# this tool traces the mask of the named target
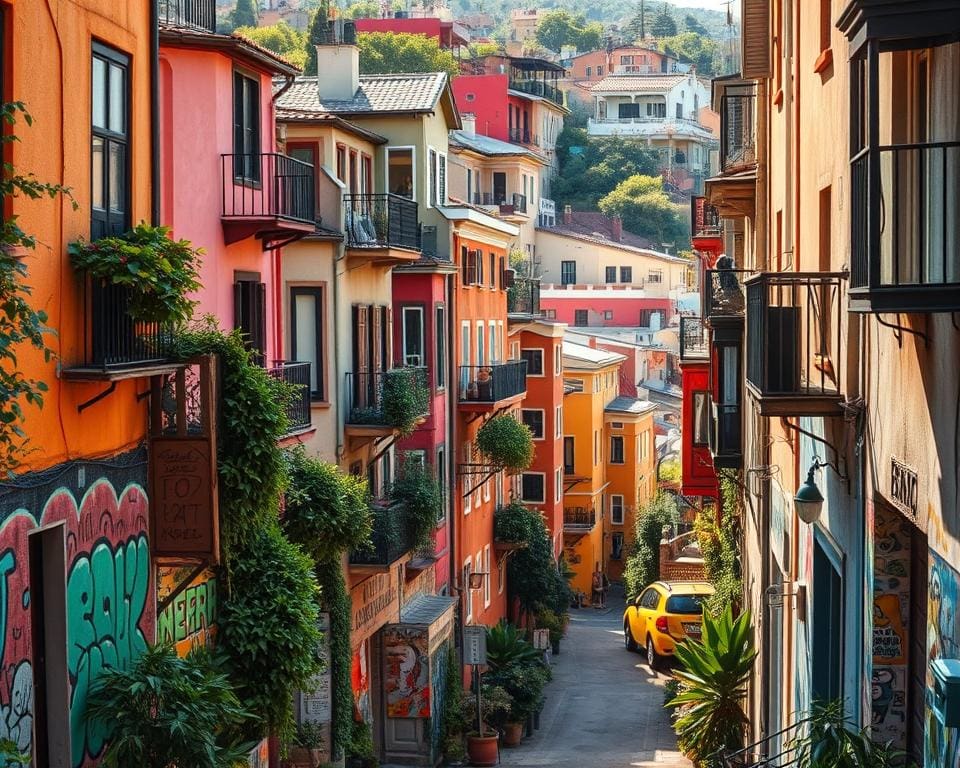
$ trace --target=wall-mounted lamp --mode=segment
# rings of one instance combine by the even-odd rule
[[[802,522],[809,524],[816,522],[822,511],[824,498],[815,481],[815,473],[819,468],[830,467],[840,475],[839,471],[828,462],[821,462],[819,457],[815,455],[806,480],[798,490],[794,498],[795,509]]]
[[[478,590],[482,588],[484,583],[484,579],[488,574],[485,572],[474,572],[469,575],[468,584],[469,589],[474,590]]]

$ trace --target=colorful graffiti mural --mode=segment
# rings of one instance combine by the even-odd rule
[[[146,469],[142,451],[104,463],[75,462],[39,476],[18,478],[18,486],[6,486],[0,493],[0,679],[0,737],[11,738],[22,752],[31,749],[33,712],[33,642],[31,622],[29,534],[38,528],[61,525],[66,557],[66,619],[72,764],[77,767],[91,763],[104,747],[104,729],[85,720],[85,708],[88,689],[105,667],[124,668],[139,655],[154,636],[155,618],[148,604],[152,583],[148,543],[148,501],[144,490]]]
[[[960,627],[957,616],[958,595],[960,595],[960,574],[931,549],[930,556],[927,620],[927,659],[960,657]],[[927,667],[925,721],[925,766],[960,766],[960,732],[956,729],[946,729],[936,719],[932,712],[933,683],[928,663]]]
[[[188,585],[175,595],[172,601],[160,610],[157,619],[157,641],[174,645],[178,655],[184,656],[197,646],[212,646],[217,632],[218,584],[215,573],[208,569],[195,576]],[[188,567],[172,568],[160,567],[157,574],[157,589],[158,609],[194,571]]]
[[[425,718],[430,716],[430,660],[428,654],[428,633],[426,628],[416,627],[393,626],[384,629],[383,635],[385,658],[385,684],[387,716],[401,718]]]

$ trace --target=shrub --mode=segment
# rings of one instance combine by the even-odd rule
[[[674,525],[679,517],[675,499],[671,494],[661,493],[643,507],[635,519],[635,541],[632,551],[627,559],[624,574],[626,596],[628,601],[635,597],[648,585],[659,578],[659,546],[665,526]]]
[[[710,510],[699,513],[695,521],[694,527],[703,559],[706,576],[716,591],[707,602],[707,609],[716,616],[728,605],[739,606],[743,598],[739,552],[739,497],[736,485],[726,473],[721,473],[720,523],[718,523],[714,511]]]
[[[498,509],[495,514],[494,523],[494,536],[496,541],[508,543],[528,543],[532,535],[531,514],[521,501],[511,501],[510,503]]]
[[[481,702],[482,724],[501,731],[509,718],[513,704],[512,698],[506,690],[499,686],[486,683],[481,686]],[[468,733],[476,733],[477,718],[476,697],[475,692],[467,692],[462,695],[461,704],[461,716],[467,724]]]
[[[333,758],[338,759],[344,755],[350,743],[353,718],[353,696],[351,684],[352,651],[350,642],[351,632],[351,599],[345,583],[339,556],[335,559],[317,564],[317,578],[320,583],[323,607],[330,614],[329,645],[329,660],[331,679],[332,717],[331,728],[331,752]]]
[[[542,657],[540,652],[524,639],[521,632],[513,625],[501,620],[496,626],[486,628],[487,658],[487,666],[490,671],[500,671],[514,666],[534,664],[538,663]]]
[[[809,768],[890,768],[903,766],[905,755],[887,744],[876,743],[871,737],[870,727],[860,728],[846,716],[842,700],[824,703],[815,703],[807,719],[808,726],[803,736],[793,741],[790,745],[795,751],[797,764]]]
[[[375,749],[370,725],[362,721],[354,721],[352,725],[350,743],[346,752],[349,757],[354,757],[369,760],[375,758]]]
[[[528,427],[509,414],[492,417],[477,431],[476,442],[478,450],[492,463],[514,473],[527,469],[533,461],[534,449],[532,434]]]
[[[488,684],[501,687],[508,693],[512,701],[509,717],[511,722],[523,722],[532,714],[543,707],[543,691],[549,679],[549,672],[543,664],[533,663],[513,665],[486,673],[485,680]]]
[[[519,550],[508,560],[508,589],[511,601],[517,600],[522,613],[535,614],[544,609],[551,609],[559,613],[565,613],[569,607],[570,593],[566,578],[561,574],[558,564],[554,559],[552,541],[542,514],[516,502],[510,505],[512,515],[516,515],[518,519],[514,526],[515,531],[528,531],[526,547]]]
[[[389,490],[390,500],[403,505],[403,523],[405,540],[413,550],[424,550],[432,547],[434,531],[443,509],[443,503],[440,487],[430,468],[412,459],[407,453],[401,461],[397,475]]]
[[[409,436],[414,431],[417,421],[429,411],[429,390],[426,385],[422,369],[416,368],[398,368],[383,373],[382,382],[382,411],[385,423],[398,429],[403,437]]]

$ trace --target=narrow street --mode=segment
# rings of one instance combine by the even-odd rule
[[[650,671],[641,654],[630,654],[623,647],[621,619],[624,607],[622,596],[614,594],[603,611],[588,608],[572,611],[569,629],[562,643],[560,656],[554,657],[554,678],[547,688],[545,709],[541,717],[541,728],[517,748],[502,750],[502,765],[529,768],[546,768],[589,765],[593,768],[687,768],[691,765],[677,750],[675,736],[670,726],[668,711],[662,708],[666,675]]]

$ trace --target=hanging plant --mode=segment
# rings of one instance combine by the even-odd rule
[[[409,436],[414,430],[419,419],[429,412],[429,391],[425,381],[424,368],[403,367],[384,372],[382,379],[382,410],[385,423],[398,429],[402,437]]]
[[[512,473],[521,472],[530,466],[534,457],[533,437],[529,428],[510,415],[500,415],[488,420],[478,431],[476,439],[477,448],[490,462]]]
[[[392,502],[402,505],[402,522],[405,541],[411,548],[418,551],[430,548],[433,543],[433,532],[442,513],[442,497],[439,485],[430,468],[411,459],[409,454],[405,454],[400,464],[397,476],[391,486],[389,494]]]
[[[496,541],[505,543],[516,544],[529,542],[533,533],[533,525],[531,513],[522,502],[514,500],[496,511],[494,519],[494,533]]]
[[[195,249],[189,241],[170,239],[170,227],[153,226],[142,223],[123,235],[102,238],[94,242],[76,241],[67,246],[73,267],[79,272],[114,285],[127,286],[131,292],[128,309],[130,315],[137,320],[181,324],[190,319],[196,303],[187,297],[201,287],[198,274],[202,249]]]

